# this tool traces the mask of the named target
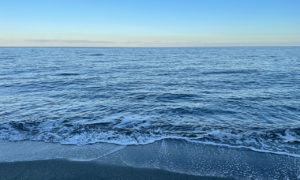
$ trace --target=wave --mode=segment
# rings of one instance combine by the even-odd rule
[[[152,123],[150,118],[134,115],[130,115],[124,116],[117,115],[98,120],[70,122],[62,120],[58,121],[28,122],[17,122],[17,121],[0,124],[0,140],[17,141],[29,140],[63,144],[84,145],[98,143],[102,142],[123,145],[136,145],[147,144],[164,139],[181,139],[192,142],[240,148],[246,148],[255,151],[279,154],[288,155],[296,157],[300,157],[300,128],[279,129],[267,130],[249,130],[245,131],[218,127],[195,127],[191,125],[180,126],[164,124],[166,125]]]
[[[81,75],[79,73],[67,72],[63,72],[65,73],[61,73],[55,74],[58,76],[76,76]]]
[[[257,73],[260,71],[253,69],[247,69],[243,70],[222,70],[210,71],[202,72],[202,74],[207,75],[212,75],[216,74],[217,75],[222,74],[220,75],[227,74],[250,74]]]
[[[103,56],[105,55],[100,53],[97,53],[93,54],[89,54],[89,56]]]

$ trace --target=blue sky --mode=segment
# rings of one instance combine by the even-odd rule
[[[262,45],[300,45],[300,0],[101,0],[0,0],[0,46],[217,46]]]

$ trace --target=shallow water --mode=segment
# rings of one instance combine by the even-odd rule
[[[276,153],[300,157],[300,47],[233,47],[227,48],[220,47],[216,48],[0,48],[0,139],[8,141],[36,140],[40,141],[82,145],[100,142],[106,142],[125,145],[132,144],[145,144],[166,138],[173,138],[202,143],[251,149],[257,151]]]
[[[0,176],[5,179],[17,179],[7,177],[12,176],[24,176],[24,173],[28,174],[27,178],[32,176],[36,173],[40,166],[45,168],[40,175],[48,178],[53,177],[53,173],[62,170],[68,172],[74,167],[70,166],[64,168],[60,165],[66,160],[70,163],[78,164],[78,162],[93,163],[104,165],[111,165],[138,168],[155,169],[166,170],[172,172],[199,176],[222,177],[237,179],[253,180],[300,179],[300,158],[266,153],[260,153],[245,149],[230,148],[204,144],[187,142],[183,140],[163,140],[145,145],[129,145],[125,146],[106,143],[98,143],[90,145],[79,146],[75,145],[63,145],[56,143],[50,143],[26,141],[10,142],[4,142],[0,141],[0,172],[3,171]],[[90,174],[90,171],[86,168],[82,168],[80,171],[76,170],[73,174],[82,174],[80,173]],[[46,165],[42,163],[38,166],[32,168],[30,164],[39,164],[39,161],[49,160],[50,164]],[[60,162],[59,165],[51,165],[51,160],[58,160],[56,159],[65,160]],[[21,164],[27,164],[23,170],[17,167]],[[104,169],[98,168],[95,177]],[[95,166],[90,168],[95,170]],[[54,166],[54,169],[48,169]],[[181,180],[186,178],[177,178]]]

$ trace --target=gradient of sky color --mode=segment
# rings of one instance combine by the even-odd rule
[[[0,46],[214,46],[257,45],[300,45],[300,0],[0,0]]]

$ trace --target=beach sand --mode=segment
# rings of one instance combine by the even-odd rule
[[[162,170],[154,169],[141,168],[137,168],[118,166],[101,164],[91,161],[93,162],[66,161],[68,160],[40,160],[36,161],[10,162],[4,163],[0,163],[0,180],[21,179],[35,180],[60,179],[76,179],[80,180],[89,179],[110,179],[114,180],[118,179],[127,180],[139,180],[146,179],[165,180],[167,179],[178,180],[182,179],[187,180],[220,180],[225,178],[208,177],[204,177],[174,173]]]
[[[4,142],[0,142],[0,180],[5,179],[102,179],[220,179],[224,178],[245,179],[299,179],[300,171],[300,158],[287,155],[283,155],[271,153],[257,152],[244,148],[233,148],[211,145],[207,144],[193,143],[182,140],[170,140],[166,139],[145,145],[134,145],[126,146],[103,143],[79,146],[71,145],[63,145],[55,143],[47,143],[32,141]]]

